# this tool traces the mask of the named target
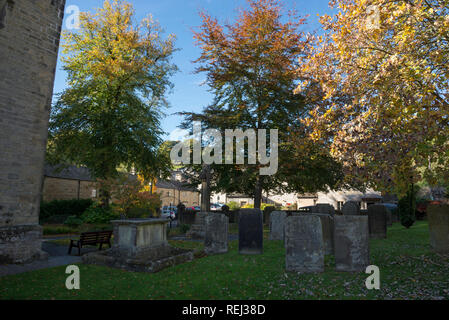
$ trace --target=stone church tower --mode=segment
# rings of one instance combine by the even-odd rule
[[[46,257],[41,248],[42,230],[38,223],[45,150],[47,137],[48,123],[61,30],[64,12],[65,0],[0,0],[0,263],[22,263]]]

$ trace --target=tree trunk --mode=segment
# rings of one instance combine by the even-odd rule
[[[255,209],[259,209],[261,208],[262,196],[262,189],[261,185],[260,176],[258,176],[257,179],[255,188],[254,199],[254,207]]]

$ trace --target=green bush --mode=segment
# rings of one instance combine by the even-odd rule
[[[417,188],[412,186],[405,196],[399,200],[398,205],[398,210],[401,224],[405,227],[409,228],[413,225],[416,220],[415,212],[416,210],[416,198]]]
[[[237,202],[233,201],[231,201],[228,203],[227,204],[230,210],[237,210],[241,207],[240,206]]]
[[[80,217],[84,212],[88,208],[94,203],[91,199],[74,199],[72,200],[55,200],[48,202],[41,202],[40,209],[40,213],[39,217],[41,222],[47,222],[51,217],[56,216],[73,216]]]
[[[147,218],[152,217],[153,213],[152,213],[151,209],[143,208],[130,208],[127,213],[126,216],[128,218]]]
[[[188,232],[190,228],[190,225],[186,224],[181,224],[179,228],[180,228],[181,233],[184,234]]]
[[[73,228],[73,227],[66,226],[68,225],[62,226],[44,225],[43,228],[43,234],[46,235],[53,235],[66,234],[77,233],[78,231],[77,227]]]
[[[119,218],[117,214],[110,208],[108,208],[102,207],[96,204],[95,204],[91,206],[83,213],[82,217],[81,217],[84,223],[93,224],[99,224],[108,223],[112,220],[117,219]]]
[[[79,227],[83,222],[83,220],[82,220],[76,216],[70,216],[65,220],[64,224],[70,227]]]

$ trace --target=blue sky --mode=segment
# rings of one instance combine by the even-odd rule
[[[177,35],[176,47],[181,49],[174,54],[173,61],[179,68],[179,72],[171,79],[174,84],[174,90],[167,96],[171,106],[166,112],[167,116],[162,121],[163,130],[167,132],[167,138],[175,139],[179,134],[177,127],[183,118],[171,114],[182,111],[200,111],[212,100],[212,96],[208,91],[206,86],[199,85],[205,80],[205,74],[192,74],[195,67],[192,61],[199,57],[200,51],[195,45],[191,28],[200,26],[201,22],[198,12],[204,9],[222,22],[228,21],[233,22],[238,15],[238,8],[247,8],[247,0],[127,0],[134,5],[138,21],[151,13],[164,29],[167,35],[171,33]],[[304,31],[312,31],[320,28],[317,15],[328,14],[332,12],[328,5],[328,0],[284,0],[285,10],[296,9],[301,16],[310,15],[307,24],[303,27]],[[75,5],[79,7],[81,11],[93,11],[97,8],[102,6],[103,0],[68,0],[66,6]],[[66,75],[61,68],[61,64],[58,62],[54,92],[58,93],[64,90]],[[64,20],[63,30],[67,28]]]

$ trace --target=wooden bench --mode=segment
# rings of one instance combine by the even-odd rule
[[[95,245],[100,244],[99,250],[101,250],[103,244],[108,244],[111,248],[111,241],[112,231],[99,231],[95,232],[87,232],[81,233],[79,240],[75,240],[71,239],[69,248],[68,253],[70,255],[73,247],[78,247],[78,255],[81,255],[81,248],[85,245]]]

